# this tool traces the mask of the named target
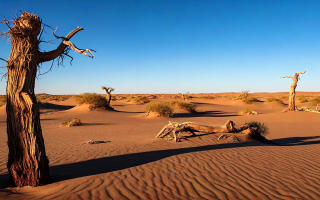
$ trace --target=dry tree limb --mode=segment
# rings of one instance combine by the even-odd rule
[[[246,123],[236,130],[234,121],[229,120],[222,126],[212,126],[200,125],[194,122],[188,122],[180,123],[172,122],[174,123],[169,122],[169,124],[163,127],[159,133],[157,134],[156,138],[162,138],[176,142],[179,142],[181,138],[180,135],[183,132],[187,132],[195,135],[194,131],[195,132],[200,132],[200,136],[202,134],[219,133],[223,133],[217,140],[225,140],[228,142],[235,143],[244,142],[252,140],[256,140],[268,144],[275,144],[268,140],[263,136],[259,133],[257,133],[256,128],[250,128]]]
[[[195,135],[195,132],[199,132],[204,134],[215,133],[232,133],[237,131],[234,127],[234,122],[229,120],[222,126],[212,126],[200,125],[194,122],[188,122],[180,123],[172,122],[174,123],[169,122],[169,124],[164,127],[163,128],[157,135],[156,138],[172,138],[176,142],[180,140],[179,135],[183,132],[188,132],[194,135]]]
[[[292,76],[284,76],[279,78],[291,78],[293,79],[293,83],[291,84],[289,94],[289,111],[294,111],[296,110],[295,101],[296,92],[295,92],[297,85],[297,83],[300,79],[299,75],[300,76],[301,74],[305,74],[307,70],[303,71],[305,72],[298,72],[294,74],[296,75]]]
[[[41,52],[40,55],[39,63],[49,61],[54,59],[58,57],[62,54],[68,54],[68,52],[65,52],[67,47],[79,53],[92,58],[95,56],[92,53],[92,51],[96,52],[95,51],[91,49],[79,49],[72,43],[68,41],[77,33],[82,30],[85,30],[81,27],[77,27],[77,28],[70,32],[65,38],[56,36],[58,38],[63,39],[63,40],[57,48],[57,49],[47,52]],[[92,55],[89,55],[86,51],[90,53]]]

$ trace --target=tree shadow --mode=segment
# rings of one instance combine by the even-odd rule
[[[115,123],[82,123],[81,126],[94,126],[109,125],[115,125]]]
[[[54,166],[50,167],[50,174],[51,178],[50,183],[53,183],[66,180],[88,176],[101,174],[133,167],[154,162],[171,156],[188,153],[192,153],[204,151],[221,149],[238,148],[243,148],[257,146],[274,146],[257,142],[252,142],[250,143],[232,143],[218,144],[184,148],[144,152],[121,155],[107,157],[95,159],[62,165]],[[272,140],[272,142],[278,143],[283,146],[294,146],[316,144],[320,144],[320,140],[312,141],[307,141],[309,140],[320,139],[320,136],[314,136],[312,137],[302,137],[284,138],[280,139]],[[9,187],[8,174],[2,174],[0,177],[0,189]]]
[[[292,146],[303,145],[320,144],[320,136],[311,136],[309,137],[296,137],[284,138],[272,140],[274,142],[280,145],[285,146]]]
[[[39,108],[41,109],[56,110],[66,110],[76,107],[74,106],[70,106],[60,105],[49,103],[41,103],[43,104],[39,104]]]
[[[175,112],[174,117],[179,118],[183,118],[200,117],[229,117],[240,116],[231,112],[215,111],[206,111],[204,112],[188,113],[176,113]]]

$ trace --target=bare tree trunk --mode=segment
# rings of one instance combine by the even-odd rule
[[[107,98],[106,96],[108,108],[109,106],[110,108],[111,96],[112,98],[111,94],[112,93],[106,92],[107,94]]]
[[[293,82],[294,81],[291,85],[290,87],[289,98],[289,111],[295,111],[296,109],[295,102],[295,98],[296,94],[295,91],[297,85],[298,79],[293,78]]]
[[[7,132],[8,138],[9,156],[7,165],[9,173],[9,179],[11,183],[19,187],[28,185],[33,186],[43,185],[49,180],[49,161],[46,156],[45,147],[40,122],[40,115],[39,110],[34,92],[35,81],[38,65],[37,61],[39,56],[37,35],[40,33],[41,25],[40,19],[35,15],[26,15],[20,20],[16,20],[16,23],[11,34],[12,42],[11,52],[7,67],[8,71],[7,94]],[[22,26],[26,27],[30,30],[20,34]]]
[[[299,81],[299,76],[300,74],[304,74],[306,71],[306,70],[303,72],[299,72],[295,73],[295,76],[289,76],[279,77],[282,78],[292,78],[293,80],[293,82],[290,87],[289,96],[289,106],[288,110],[290,111],[294,111],[296,110],[295,101],[295,97],[296,95],[295,90],[297,86],[297,82]]]
[[[101,89],[104,90],[105,90],[106,94],[107,105],[110,109],[111,97],[112,97],[111,92],[114,91],[114,88],[102,86]]]
[[[9,174],[9,180],[13,185],[21,187],[24,186],[36,186],[43,185],[49,181],[49,161],[46,155],[45,146],[40,123],[40,114],[34,90],[38,67],[41,62],[50,61],[62,55],[68,55],[66,49],[68,47],[84,55],[89,56],[86,51],[92,54],[90,49],[81,50],[75,47],[72,43],[68,41],[74,35],[78,32],[84,29],[79,27],[68,34],[64,39],[57,49],[52,51],[43,53],[39,51],[39,41],[37,37],[40,33],[42,24],[40,18],[36,15],[25,12],[19,18],[15,19],[13,28],[6,20],[9,30],[1,35],[10,35],[12,44],[10,56],[7,62],[7,74],[8,78],[6,91],[7,95],[7,104],[6,108],[7,114],[7,129],[9,153],[7,165]]]

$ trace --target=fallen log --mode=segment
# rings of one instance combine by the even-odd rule
[[[257,140],[264,143],[269,144],[275,144],[267,139],[259,133],[258,134],[257,128],[253,127],[249,127],[247,124],[241,125],[239,129],[235,129],[235,123],[229,119],[223,126],[213,126],[201,125],[194,122],[187,122],[181,123],[173,122],[169,122],[169,124],[163,127],[159,133],[157,134],[156,138],[162,138],[167,140],[171,140],[178,143],[181,139],[180,135],[184,132],[194,135],[208,134],[213,133],[224,133],[217,140],[225,140],[229,141],[233,143],[238,142],[245,142],[251,140]],[[199,133],[201,134],[196,134],[196,132]]]

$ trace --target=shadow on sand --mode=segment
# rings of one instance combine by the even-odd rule
[[[39,104],[39,108],[42,109],[58,110],[67,110],[75,107],[76,106],[72,106],[58,105],[50,103],[41,103],[43,104]]]
[[[174,117],[177,118],[183,118],[200,117],[229,117],[240,116],[232,112],[213,111],[207,111],[205,112],[188,113],[175,113]]]
[[[227,143],[229,144],[219,144],[185,148],[144,152],[113,156],[90,160],[74,163],[50,167],[51,183],[87,176],[101,174],[124,169],[141,165],[146,164],[166,158],[172,156],[187,153],[192,153],[196,152],[220,149],[239,148],[243,148],[255,146],[273,146],[260,143],[237,143],[233,144]],[[310,145],[311,144],[320,144],[320,136],[315,136],[313,137],[298,137],[277,139],[272,141],[284,146]],[[0,189],[3,188],[9,187],[8,176],[7,174],[2,174],[0,177]],[[277,146],[280,148],[282,146]]]

